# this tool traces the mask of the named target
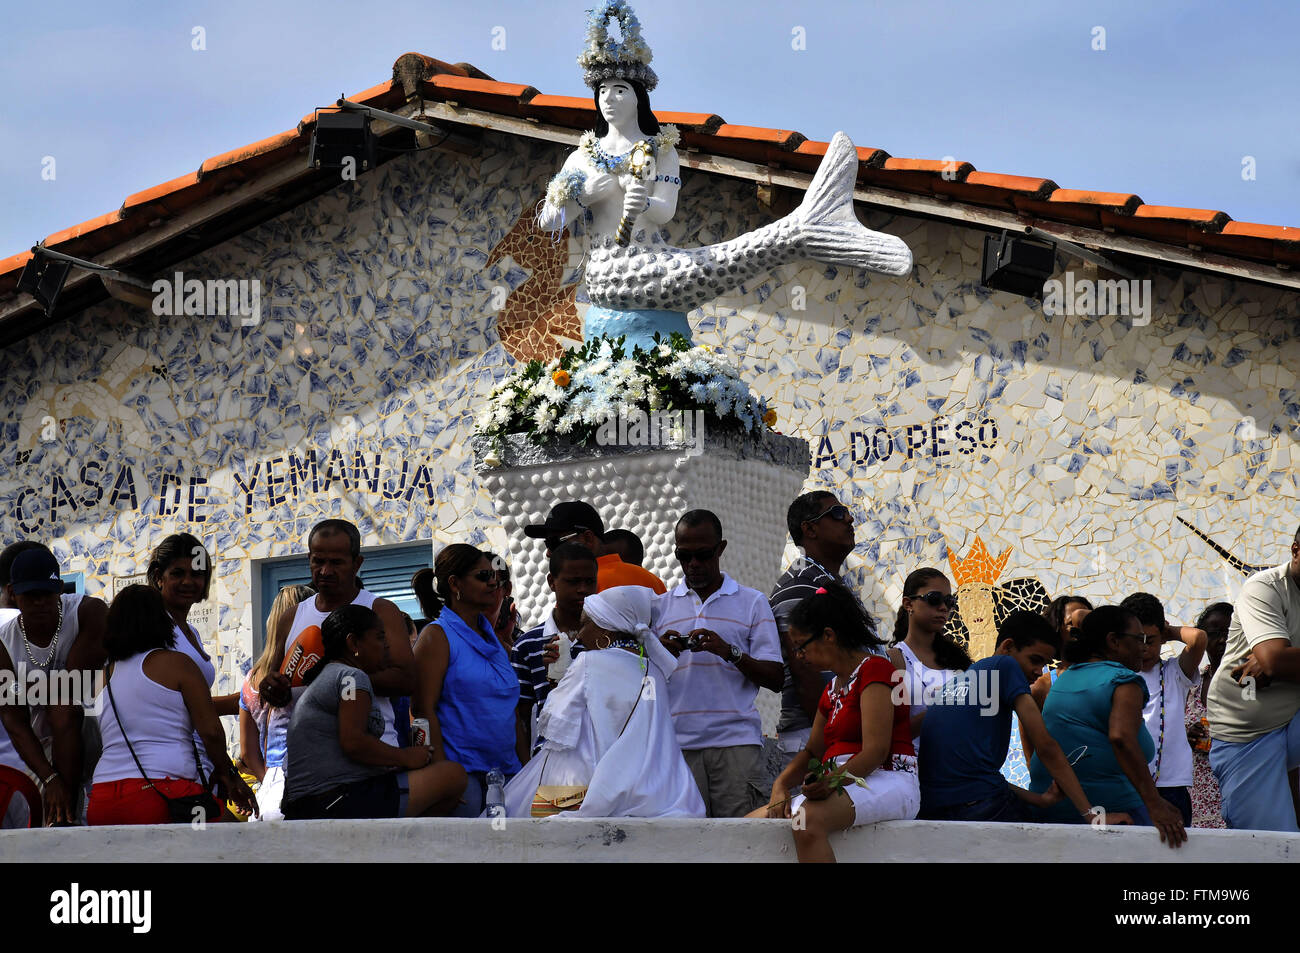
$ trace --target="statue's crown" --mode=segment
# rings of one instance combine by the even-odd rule
[[[623,0],[606,0],[589,12],[585,46],[577,61],[584,71],[584,82],[595,91],[603,81],[615,78],[639,82],[648,91],[653,90],[657,83],[657,76],[650,65],[653,55],[642,36],[640,23],[630,6]],[[618,22],[622,35],[621,42],[608,36],[609,21],[615,18]]]
[[[991,556],[981,538],[977,535],[975,542],[964,559],[957,558],[950,547],[948,553],[949,563],[954,575],[955,581],[958,586],[970,583],[984,583],[991,586],[995,584],[1007,562],[1011,553],[1010,548],[995,559]]]

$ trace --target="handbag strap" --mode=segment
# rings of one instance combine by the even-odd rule
[[[169,797],[163,794],[145,772],[130,742],[120,718],[120,714],[116,706],[111,684],[111,674],[108,674],[105,681],[109,696],[111,706],[120,731],[136,766],[148,786],[166,800],[171,801]],[[208,790],[208,783],[204,777],[197,747],[191,735],[191,744],[194,754],[199,781],[204,790]],[[141,663],[143,667],[143,658]]]

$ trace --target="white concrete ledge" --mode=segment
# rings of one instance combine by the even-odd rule
[[[674,863],[795,861],[789,822],[737,820],[555,819],[551,820],[511,819],[498,831],[488,821],[443,819],[352,821],[305,821],[268,824],[213,824],[198,830],[185,826],[66,828],[0,832],[0,863],[284,861],[309,863],[364,862],[651,862]],[[1175,851],[1160,843],[1153,828],[1097,829],[1085,826],[1033,825],[911,821],[875,824],[833,836],[832,843],[840,862],[929,862],[1254,863],[1300,861],[1300,834],[1240,831],[1192,830],[1185,846]]]

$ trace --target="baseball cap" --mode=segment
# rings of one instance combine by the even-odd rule
[[[591,530],[598,536],[604,534],[604,524],[596,510],[590,504],[579,501],[567,501],[559,503],[552,507],[544,523],[526,526],[524,530],[526,536],[538,539],[545,539],[568,534],[579,528]]]
[[[34,591],[63,592],[64,584],[60,576],[58,562],[52,554],[44,549],[30,549],[19,554],[14,561],[10,577],[10,582],[16,595]]]

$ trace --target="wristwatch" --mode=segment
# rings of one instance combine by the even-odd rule
[[[730,652],[729,659],[731,663],[736,664],[743,658],[744,654],[742,650],[738,646],[732,645],[730,648]]]

